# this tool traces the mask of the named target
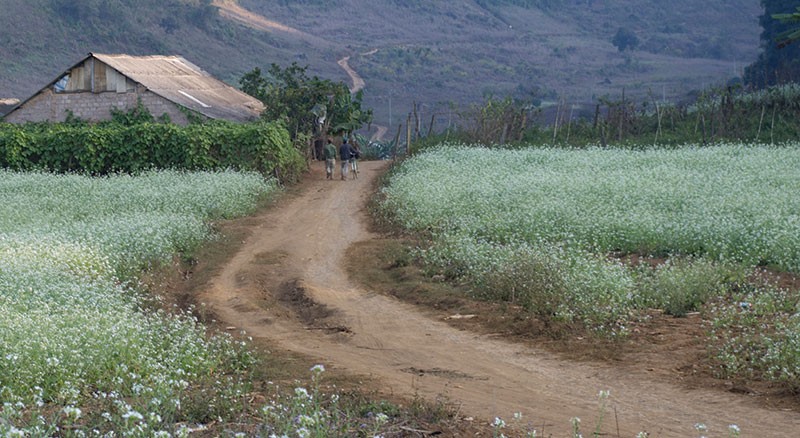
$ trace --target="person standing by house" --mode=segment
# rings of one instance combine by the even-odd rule
[[[350,146],[347,142],[347,139],[345,138],[342,143],[339,149],[339,153],[341,162],[341,179],[345,181],[347,176],[351,155],[352,157],[352,150]]]
[[[326,179],[333,179],[335,163],[336,152],[336,148],[332,143],[331,139],[327,139],[327,143],[324,148],[324,154],[326,165]]]

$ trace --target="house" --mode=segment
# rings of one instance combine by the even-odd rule
[[[0,117],[1,117],[15,107],[20,103],[18,99],[10,98],[0,98]]]
[[[33,96],[22,102],[5,115],[3,121],[17,123],[45,121],[60,122],[65,120],[69,113],[82,120],[99,121],[111,119],[111,109],[126,111],[136,107],[139,101],[157,118],[166,114],[173,123],[186,124],[195,117],[243,122],[257,119],[265,107],[260,101],[222,82],[180,56],[134,56],[121,54],[115,55],[92,53],[63,73]]]

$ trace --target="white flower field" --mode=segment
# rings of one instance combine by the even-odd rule
[[[245,355],[242,346],[226,336],[206,337],[205,328],[188,314],[145,311],[137,278],[145,268],[170,262],[176,253],[189,251],[213,236],[208,221],[242,215],[254,210],[257,202],[277,187],[256,173],[158,171],[135,176],[94,177],[0,171],[0,352],[0,392],[5,403],[0,412],[0,436],[50,436],[60,421],[75,421],[85,403],[114,407],[102,417],[120,424],[114,428],[125,432],[126,424],[142,435],[154,436],[181,406],[181,392],[200,376],[208,376],[223,363],[231,363]],[[37,418],[35,413],[53,406],[64,406],[63,411]],[[127,402],[134,396],[147,403],[133,407]]]
[[[751,264],[768,264],[793,272],[800,272],[800,196],[795,195],[800,188],[800,150],[796,147],[778,147],[727,145],[707,148],[655,149],[641,151],[592,149],[576,151],[553,149],[506,150],[450,147],[416,157],[395,174],[386,193],[388,207],[396,211],[398,219],[409,229],[428,229],[438,233],[457,233],[493,243],[524,242],[528,244],[546,242],[597,253],[613,251],[645,253],[651,255],[688,254]]]
[[[543,319],[580,325],[603,336],[625,336],[628,324],[649,308],[658,308],[679,316],[713,302],[708,318],[713,324],[718,357],[727,371],[761,367],[747,372],[800,382],[800,350],[796,346],[798,318],[795,293],[777,293],[777,285],[743,283],[757,269],[800,274],[800,148],[797,144],[779,146],[728,144],[704,147],[621,149],[587,149],[531,148],[518,150],[447,144],[423,152],[396,167],[382,193],[382,205],[387,215],[409,231],[429,233],[434,243],[416,251],[431,273],[468,281],[473,296],[518,304]],[[655,268],[623,262],[628,254],[660,260]],[[753,307],[736,307],[741,300],[771,303],[758,309],[758,319],[742,315]],[[766,317],[769,333],[753,328]],[[754,325],[738,332],[733,325]]]

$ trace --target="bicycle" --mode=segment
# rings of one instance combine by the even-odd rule
[[[350,162],[352,177],[352,179],[357,179],[358,177],[358,159],[355,157],[351,157]]]

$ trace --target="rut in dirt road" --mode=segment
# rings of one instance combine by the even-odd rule
[[[460,406],[460,415],[488,421],[496,417],[510,419],[517,412],[546,436],[571,436],[570,417],[583,418],[583,430],[594,431],[598,412],[598,393],[603,390],[611,391],[601,435],[631,437],[644,430],[652,437],[677,437],[698,436],[694,423],[705,423],[708,427],[707,437],[728,436],[728,425],[737,424],[745,437],[788,437],[800,428],[800,414],[760,408],[743,395],[711,390],[688,390],[605,364],[568,362],[548,353],[491,337],[457,330],[397,300],[362,289],[349,280],[343,266],[347,247],[356,242],[379,237],[367,232],[364,208],[374,179],[387,168],[383,162],[362,162],[359,180],[326,180],[320,163],[313,163],[314,168],[302,184],[301,193],[259,218],[259,223],[236,255],[213,280],[208,291],[201,298],[224,323],[245,330],[250,336],[267,338],[285,348],[308,355],[323,364],[377,379],[389,393],[419,395],[432,399],[442,394]],[[302,312],[286,312],[287,305]]]

